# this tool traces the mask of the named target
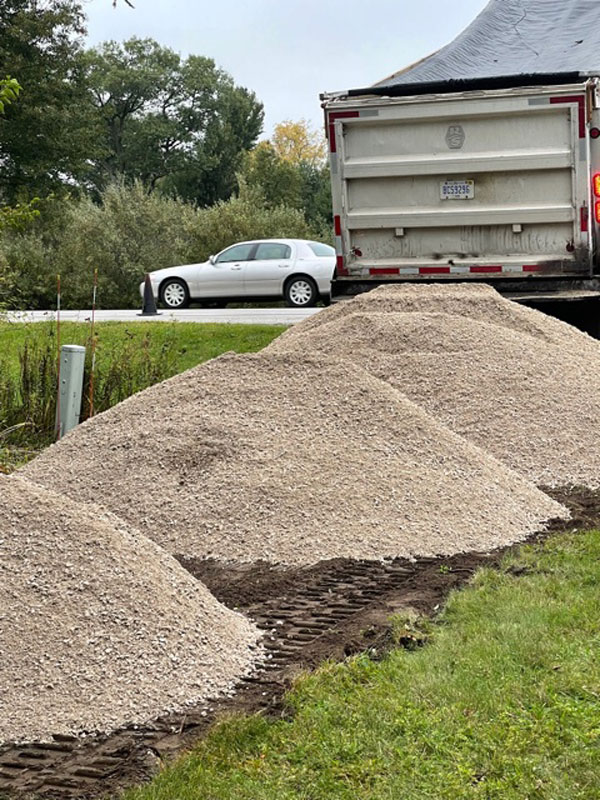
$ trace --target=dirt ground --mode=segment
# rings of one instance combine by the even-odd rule
[[[443,605],[448,593],[464,584],[481,565],[498,566],[508,547],[494,552],[410,561],[399,559],[385,562],[327,561],[310,568],[286,569],[265,564],[225,568],[214,562],[181,561],[191,574],[201,579],[222,602],[247,614],[265,631],[264,642],[270,654],[266,669],[242,682],[235,697],[200,707],[184,715],[170,715],[143,726],[84,741],[58,735],[52,743],[0,747],[0,796],[69,798],[90,798],[115,794],[122,788],[151,779],[163,762],[188,748],[205,735],[219,718],[234,713],[262,712],[276,718],[290,714],[283,698],[295,676],[329,659],[341,659],[365,651],[380,659],[395,642],[412,649],[426,643],[418,624],[396,627],[394,637],[390,620],[391,615],[434,616]],[[528,541],[541,541],[557,531],[600,527],[600,492],[571,489],[550,491],[553,497],[570,508],[574,518],[567,524],[560,522]]]

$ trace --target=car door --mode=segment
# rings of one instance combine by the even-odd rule
[[[245,295],[250,296],[279,296],[282,292],[282,288],[286,275],[291,273],[291,269],[293,262],[293,254],[291,245],[284,242],[259,242],[253,258],[248,264],[245,274]]]
[[[206,264],[201,273],[198,290],[198,297],[240,297],[245,294],[244,281],[245,271],[256,247],[256,243],[244,243],[235,245],[223,251],[210,262]]]

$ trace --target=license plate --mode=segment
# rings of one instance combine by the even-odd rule
[[[442,200],[466,200],[473,199],[475,195],[475,184],[473,180],[457,181],[459,180],[448,180],[440,184],[440,194]]]

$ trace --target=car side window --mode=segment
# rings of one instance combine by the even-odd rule
[[[317,242],[307,242],[308,247],[311,249],[315,256],[320,257],[326,257],[335,256],[335,249],[328,245]]]
[[[260,260],[283,259],[289,259],[291,256],[291,247],[282,243],[263,243],[258,245],[255,259]]]
[[[247,244],[242,244],[233,246],[222,252],[216,259],[215,263],[225,263],[249,260],[252,251],[255,245],[251,243]]]

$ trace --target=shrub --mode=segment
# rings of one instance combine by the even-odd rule
[[[283,237],[288,238],[314,238],[314,233],[306,221],[302,211],[282,205],[270,208],[266,205],[262,191],[257,187],[250,187],[241,182],[239,195],[199,211],[193,222],[190,234],[193,249],[198,260],[205,260],[234,242],[251,239]]]
[[[242,182],[239,196],[204,209],[198,209],[179,200],[148,192],[139,182],[132,185],[114,184],[105,189],[99,205],[88,198],[49,199],[39,204],[40,216],[25,230],[5,230],[0,241],[0,303],[14,308],[49,309],[56,307],[56,274],[61,273],[62,308],[90,308],[93,272],[97,267],[99,279],[98,308],[136,308],[140,303],[138,287],[145,273],[164,267],[201,261],[237,241],[256,238],[287,237],[331,239],[326,231],[311,228],[302,211],[281,205],[269,208],[259,187],[249,188]]]

